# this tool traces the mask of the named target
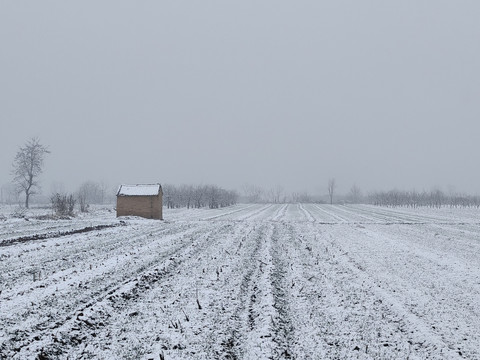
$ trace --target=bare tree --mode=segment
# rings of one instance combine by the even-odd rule
[[[103,183],[99,183],[92,181],[84,181],[80,186],[77,192],[77,198],[82,212],[88,211],[89,204],[103,204],[104,202],[107,186]]]
[[[244,184],[242,187],[243,192],[247,202],[250,203],[258,203],[262,201],[262,198],[264,194],[264,190],[260,187],[255,185],[248,184]]]
[[[79,188],[77,192],[77,198],[80,206],[80,210],[82,213],[87,212],[88,212],[89,204],[89,200],[91,199],[90,192],[90,182],[84,182]]]
[[[219,208],[220,204],[219,204],[221,189],[215,185],[208,185],[206,189],[206,194],[209,208],[212,209]]]
[[[187,207],[187,209],[193,207],[194,195],[194,187],[191,185],[182,185],[179,190],[181,197],[182,205]]]
[[[162,184],[163,196],[164,198],[168,209],[175,208],[179,206],[178,203],[178,193],[177,189],[175,185],[167,184],[163,185]]]
[[[333,197],[335,189],[336,183],[335,178],[330,178],[328,182],[328,192],[330,200],[330,204],[333,204]]]
[[[205,191],[206,193],[205,187],[201,185],[198,185],[194,187],[193,192],[193,197],[194,207],[196,208],[200,208],[204,206],[205,196]]]
[[[267,202],[268,202],[276,204],[280,203],[284,203],[286,202],[286,198],[284,194],[284,188],[280,185],[276,185],[276,186],[269,189],[266,193],[266,198]]]
[[[274,189],[273,188],[274,199],[274,203],[285,203],[286,201],[286,199],[284,193],[284,188],[280,185],[276,185]]]
[[[300,193],[296,192],[292,192],[290,196],[291,202],[294,203],[298,203],[302,202],[300,200],[300,195],[301,197]]]
[[[4,184],[0,189],[0,203],[4,204],[8,204],[10,205],[19,203],[19,193],[15,185],[11,183],[7,183],[9,184]]]
[[[292,192],[290,198],[292,203],[312,203],[313,201],[312,197],[308,194],[309,193],[305,191],[303,192]]]
[[[12,181],[17,185],[19,192],[25,192],[25,207],[28,208],[30,196],[36,194],[39,189],[38,177],[43,171],[44,160],[45,154],[51,153],[46,147],[40,143],[38,138],[32,138],[22,147],[18,151],[13,162],[13,169],[12,173],[14,177]]]
[[[104,182],[103,181],[99,183],[99,200],[102,205],[105,203],[106,193],[107,195],[108,185]]]
[[[359,187],[355,184],[351,187],[349,194],[348,193],[348,198],[352,203],[357,204],[362,200],[362,193]]]

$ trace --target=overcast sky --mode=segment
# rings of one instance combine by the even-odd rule
[[[170,183],[214,183],[224,187],[240,189],[244,182],[264,186],[282,185],[287,190],[326,193],[328,178],[335,177],[340,191],[347,192],[354,183],[364,190],[451,188],[480,194],[480,4],[479,0],[325,1],[257,1],[14,1],[0,0],[0,185],[11,181],[11,164],[18,147],[34,136],[51,149],[42,178],[44,192],[49,193],[52,183],[60,183],[72,191],[85,180],[103,181],[109,184],[153,182]]]

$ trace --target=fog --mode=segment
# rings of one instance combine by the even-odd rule
[[[167,183],[212,183],[239,190],[245,182],[265,187],[281,185],[288,191],[327,192],[327,180],[335,177],[339,192],[346,192],[354,184],[365,190],[441,188],[480,194],[480,101],[480,3],[476,1],[289,1],[189,1],[79,1],[0,1],[0,186],[11,181],[11,165],[18,147],[34,136],[50,149],[40,181],[46,194],[55,183],[73,190],[85,180],[102,181],[109,184],[154,182]]]

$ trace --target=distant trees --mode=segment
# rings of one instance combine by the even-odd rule
[[[215,185],[185,185],[177,186],[169,184],[166,184],[162,186],[164,202],[167,208],[178,208],[182,207],[193,208],[197,208],[208,207],[212,209],[229,206],[236,204],[238,200],[238,195],[236,191],[224,189]]]
[[[216,186],[207,186],[205,189],[206,196],[207,198],[208,206],[210,209],[219,208],[220,198],[220,189]]]
[[[247,203],[272,203],[276,204],[281,203],[308,203],[315,202],[312,196],[305,191],[303,192],[293,192],[289,194],[285,191],[284,187],[280,185],[277,185],[266,190],[260,186],[249,184],[244,184],[242,187],[242,200]]]
[[[39,175],[43,172],[44,160],[46,154],[50,153],[47,147],[41,144],[38,138],[31,138],[24,146],[19,148],[12,165],[13,169],[12,173],[14,177],[13,181],[17,186],[19,192],[23,192],[25,195],[25,207],[28,208],[30,196],[36,194],[40,188],[38,180]]]
[[[347,199],[350,203],[357,204],[361,202],[362,202],[363,198],[362,192],[360,188],[355,184],[351,187],[351,188],[347,196]]]
[[[276,204],[281,203],[285,203],[286,201],[286,197],[284,194],[284,188],[280,185],[275,185],[277,186],[273,187],[266,193],[267,197],[267,202]]]
[[[434,189],[429,192],[425,191],[421,192],[414,190],[408,191],[392,190],[384,192],[374,192],[368,195],[368,202],[374,205],[390,207],[410,207],[414,208],[419,207],[425,207],[440,208],[444,206],[457,207],[480,207],[480,196],[471,196],[459,194],[446,194],[442,191],[438,189]]]
[[[294,203],[310,203],[314,202],[312,197],[306,192],[293,192],[291,195],[291,202]]]
[[[107,188],[105,184],[92,181],[87,181],[82,183],[77,191],[77,197],[81,212],[87,212],[90,204],[104,204]]]
[[[18,204],[20,199],[18,190],[15,184],[9,183],[2,185],[0,189],[0,203],[12,205],[13,204]]]
[[[336,183],[335,178],[330,178],[328,182],[328,193],[330,201],[330,204],[333,204],[333,198],[336,185]]]
[[[263,202],[264,190],[264,189],[258,186],[250,184],[245,184],[241,187],[244,195],[246,203],[259,203]]]
[[[283,186],[277,185],[266,190],[260,186],[249,184],[244,184],[242,187],[242,201],[249,203],[272,203],[276,204],[281,203],[311,203],[320,201],[305,191],[301,192],[292,192],[290,195],[286,192]]]
[[[204,206],[205,198],[205,187],[201,185],[196,185],[198,186],[192,186],[192,194],[193,206],[196,208],[200,208]]]

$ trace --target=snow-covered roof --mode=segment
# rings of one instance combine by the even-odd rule
[[[134,185],[120,185],[119,190],[118,188],[117,196],[155,196],[162,192],[161,185],[159,184],[136,184]]]

